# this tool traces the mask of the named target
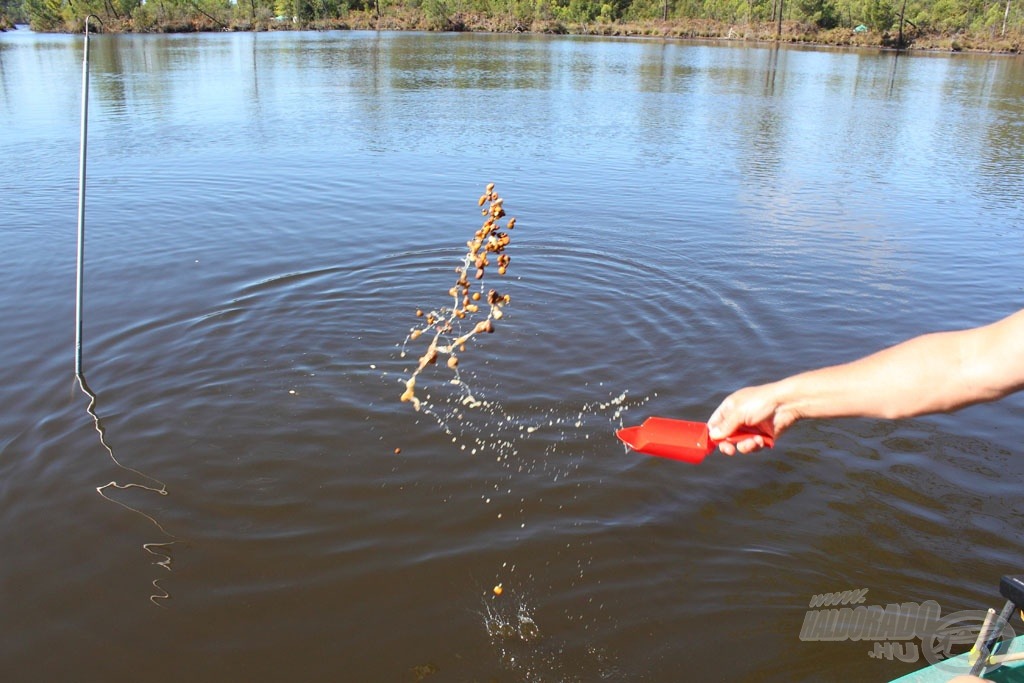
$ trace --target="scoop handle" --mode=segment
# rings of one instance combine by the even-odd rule
[[[749,428],[743,428],[736,431],[730,435],[721,439],[709,439],[709,443],[715,446],[720,443],[727,442],[735,445],[744,440],[753,437],[758,436],[762,437],[766,448],[773,448],[775,440],[774,437],[760,430]]]

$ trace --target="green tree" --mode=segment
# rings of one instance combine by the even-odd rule
[[[28,17],[24,10],[24,5],[23,0],[0,0],[0,18],[5,17],[11,24],[24,23],[28,22]]]
[[[806,20],[821,28],[829,29],[836,27],[839,23],[839,12],[836,6],[829,0],[797,0],[796,5],[797,9]]]
[[[587,23],[593,22],[597,18],[600,13],[600,4],[594,0],[569,0],[566,2],[558,2],[554,8],[556,18],[564,22],[572,24]]]
[[[28,17],[29,23],[32,29],[38,31],[57,31],[64,28],[63,5],[62,0],[24,0],[24,10]]]
[[[865,7],[864,21],[871,28],[878,31],[887,31],[892,27],[896,16],[896,12],[891,0],[867,0]]]

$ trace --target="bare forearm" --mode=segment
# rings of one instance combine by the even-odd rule
[[[800,374],[778,382],[775,387],[780,410],[792,412],[797,419],[854,416],[896,418],[956,410],[971,404],[998,399],[1024,386],[1024,313],[1018,313],[994,324],[975,329],[931,334],[915,338],[853,362]]]
[[[993,324],[968,330],[923,335],[853,362],[803,373],[769,384],[743,388],[726,397],[708,420],[711,437],[720,440],[745,424],[776,438],[797,421],[804,418],[860,417],[897,418],[955,410],[975,403],[994,400],[1024,388],[1024,314],[1023,310]],[[724,441],[719,447],[729,455],[736,451],[749,452],[765,446],[758,436],[734,446]]]

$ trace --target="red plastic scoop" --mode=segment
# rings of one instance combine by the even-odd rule
[[[759,431],[751,430],[740,430],[722,440],[710,440],[707,424],[660,417],[650,417],[639,426],[627,427],[617,430],[617,436],[632,449],[645,454],[698,464],[717,447],[718,443],[726,441],[734,444],[753,436],[762,436],[766,447],[774,447],[774,438]]]

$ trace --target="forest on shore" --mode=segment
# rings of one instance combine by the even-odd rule
[[[1019,54],[1024,43],[1024,0],[0,0],[0,30],[22,23],[44,32],[82,32],[86,15],[99,17],[99,32],[161,32],[361,29],[548,33],[734,40],[957,51],[982,51]]]

